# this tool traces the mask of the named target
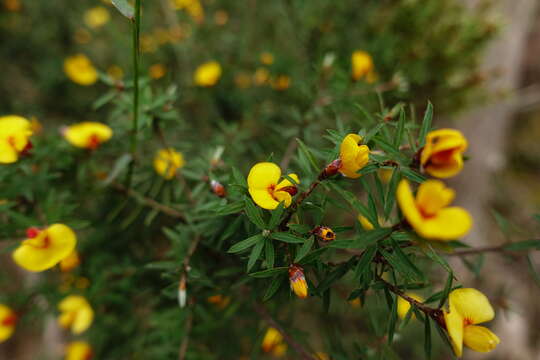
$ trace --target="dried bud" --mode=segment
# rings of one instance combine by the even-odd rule
[[[315,235],[322,240],[327,242],[335,240],[336,236],[334,232],[331,228],[324,226],[318,226],[311,232]]]
[[[289,277],[291,289],[299,298],[303,299],[308,296],[308,286],[304,275],[303,268],[298,265],[292,264],[289,267]]]
[[[342,162],[341,159],[336,159],[326,166],[324,170],[323,171],[321,178],[323,179],[334,175],[339,171],[342,166]]]
[[[213,193],[217,196],[221,198],[225,197],[226,195],[226,191],[224,186],[219,182],[215,180],[211,180],[210,185]]]
[[[178,291],[178,301],[180,308],[184,308],[186,305],[187,298],[186,285],[186,278],[183,274],[180,280]]]

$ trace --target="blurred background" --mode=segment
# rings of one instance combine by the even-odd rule
[[[450,184],[458,190],[458,202],[471,211],[476,223],[473,231],[464,241],[475,247],[502,243],[506,236],[497,223],[498,213],[507,219],[517,239],[540,230],[532,215],[540,211],[540,34],[540,3],[536,0],[342,0],[278,0],[274,1],[180,0],[143,1],[141,40],[143,88],[143,126],[148,126],[152,117],[160,118],[171,142],[189,157],[208,153],[214,145],[227,144],[226,159],[245,160],[244,170],[255,160],[274,152],[278,158],[293,152],[288,139],[299,136],[312,146],[323,143],[324,129],[340,127],[358,128],[359,107],[375,113],[404,102],[413,114],[421,115],[428,100],[435,105],[435,125],[461,128],[470,143],[465,171]],[[106,0],[50,1],[0,0],[0,115],[17,114],[33,119],[44,135],[57,136],[62,126],[81,121],[98,121],[111,124],[117,134],[127,134],[129,127],[129,100],[132,75],[130,23]],[[487,289],[500,314],[495,331],[503,341],[495,352],[480,356],[484,359],[540,359],[538,288],[531,279],[525,259],[510,263],[494,254],[474,261],[486,263],[478,274],[469,270],[472,265],[455,259],[459,280],[468,286]],[[42,331],[28,325],[14,341],[0,346],[0,359],[37,359],[38,353],[56,351],[54,324]],[[71,80],[64,68],[70,57],[83,53],[99,73],[99,81],[84,85]],[[0,290],[15,292],[37,279],[12,268],[7,255],[2,254]],[[359,49],[371,56],[374,71],[359,82],[351,78],[351,55]],[[198,87],[193,74],[201,64],[218,61],[223,75],[215,85]],[[146,358],[101,350],[104,359]],[[152,154],[158,145],[148,139],[143,144],[143,152]],[[540,256],[533,256],[535,266],[540,268]],[[434,359],[450,358],[447,352]]]

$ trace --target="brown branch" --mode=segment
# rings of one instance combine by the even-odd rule
[[[264,321],[268,323],[271,327],[275,328],[282,336],[285,341],[291,347],[300,355],[303,360],[316,360],[302,345],[297,342],[287,333],[285,331],[282,326],[277,323],[271,316],[265,307],[261,304],[256,303],[254,306],[255,311],[261,316]]]
[[[180,345],[179,351],[179,355],[178,359],[181,360],[185,360],[189,343],[189,338],[193,323],[193,318],[192,314],[189,314],[187,319],[184,336]]]
[[[112,182],[111,186],[118,191],[122,192],[133,198],[143,205],[150,207],[163,213],[175,218],[181,219],[185,221],[185,217],[182,213],[175,209],[171,207],[165,205],[158,202],[153,199],[147,197],[130,188],[128,188],[121,184],[116,182]]]

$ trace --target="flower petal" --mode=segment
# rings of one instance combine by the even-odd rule
[[[92,137],[95,136],[100,143],[106,142],[112,137],[113,133],[111,128],[104,124],[96,122],[82,122],[67,127],[64,132],[64,136],[69,143],[77,147],[84,148],[88,148],[92,147]]]
[[[411,307],[410,303],[406,300],[399,296],[398,298],[397,313],[400,318],[403,319],[405,318],[408,312]],[[424,300],[422,297],[416,294],[412,293],[406,293],[406,295],[420,302],[423,302]],[[413,319],[415,316],[413,312],[412,317]]]
[[[362,215],[358,215],[358,217],[357,218],[361,225],[364,230],[369,231],[374,229],[374,227],[372,223],[365,217]]]
[[[262,189],[267,190],[271,186],[277,184],[281,176],[281,170],[278,165],[270,162],[262,162],[254,165],[251,169],[248,175],[247,181],[249,189]]]
[[[427,180],[419,186],[416,198],[416,203],[418,207],[424,215],[434,215],[441,209],[445,207],[451,203],[455,196],[455,192],[451,189],[446,187],[442,181],[436,180]]]
[[[444,316],[447,332],[450,338],[450,341],[455,354],[458,358],[462,356],[463,340],[464,327],[463,322],[463,318],[455,309],[450,306],[450,312],[445,312]]]
[[[458,207],[450,207],[440,210],[435,216],[426,219],[416,226],[412,225],[420,235],[428,239],[445,240],[453,240],[462,237],[468,233],[472,226],[472,218],[468,212],[462,208]]]
[[[350,133],[346,136],[342,142],[340,146],[340,159],[344,162],[353,163],[358,155],[359,147],[359,142],[363,139],[359,135]]]
[[[12,146],[5,140],[0,139],[0,163],[7,164],[13,163],[17,161],[18,159],[18,153],[13,146]]]
[[[462,170],[463,166],[463,159],[461,153],[454,152],[448,162],[439,164],[432,162],[424,168],[426,172],[431,175],[440,178],[448,178],[456,175]]]
[[[491,331],[488,328],[481,326],[470,325],[465,327],[464,332],[464,344],[468,347],[475,351],[480,352],[489,352],[495,349],[496,346],[500,343],[500,339]]]
[[[276,185],[276,190],[278,190],[282,188],[291,186],[295,186],[300,183],[299,177],[296,174],[292,173],[287,175],[289,176],[289,177],[296,181],[297,184],[295,184],[291,183],[288,179],[284,179]]]
[[[292,201],[292,197],[288,192],[282,191],[275,191],[273,194],[274,198],[279,202],[284,202],[284,206],[287,207],[288,207],[291,205]]]
[[[396,193],[396,197],[401,210],[403,214],[412,227],[417,230],[422,223],[423,219],[421,214],[418,209],[412,192],[410,188],[409,183],[406,179],[402,179],[398,185]]]
[[[249,188],[249,192],[253,200],[256,204],[262,208],[266,209],[271,210],[275,209],[280,203],[274,199],[268,190],[264,189],[257,189]],[[287,192],[278,192],[280,193],[284,193],[290,196]]]
[[[494,311],[486,296],[479,291],[473,288],[463,288],[454,290],[450,293],[449,297],[450,311],[456,310],[469,324],[477,324],[492,320],[494,317]]]
[[[429,158],[434,154],[452,149],[456,149],[457,153],[462,153],[468,148],[468,144],[466,139],[461,132],[455,129],[449,129],[445,128],[429,132],[426,137],[426,144],[421,154],[421,164],[424,165],[428,162]]]

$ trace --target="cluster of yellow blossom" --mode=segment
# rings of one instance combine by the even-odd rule
[[[269,327],[266,332],[262,342],[262,349],[264,352],[272,354],[273,356],[280,357],[286,353],[287,349],[287,344],[284,342],[283,337],[280,332],[276,329],[272,327]]]

